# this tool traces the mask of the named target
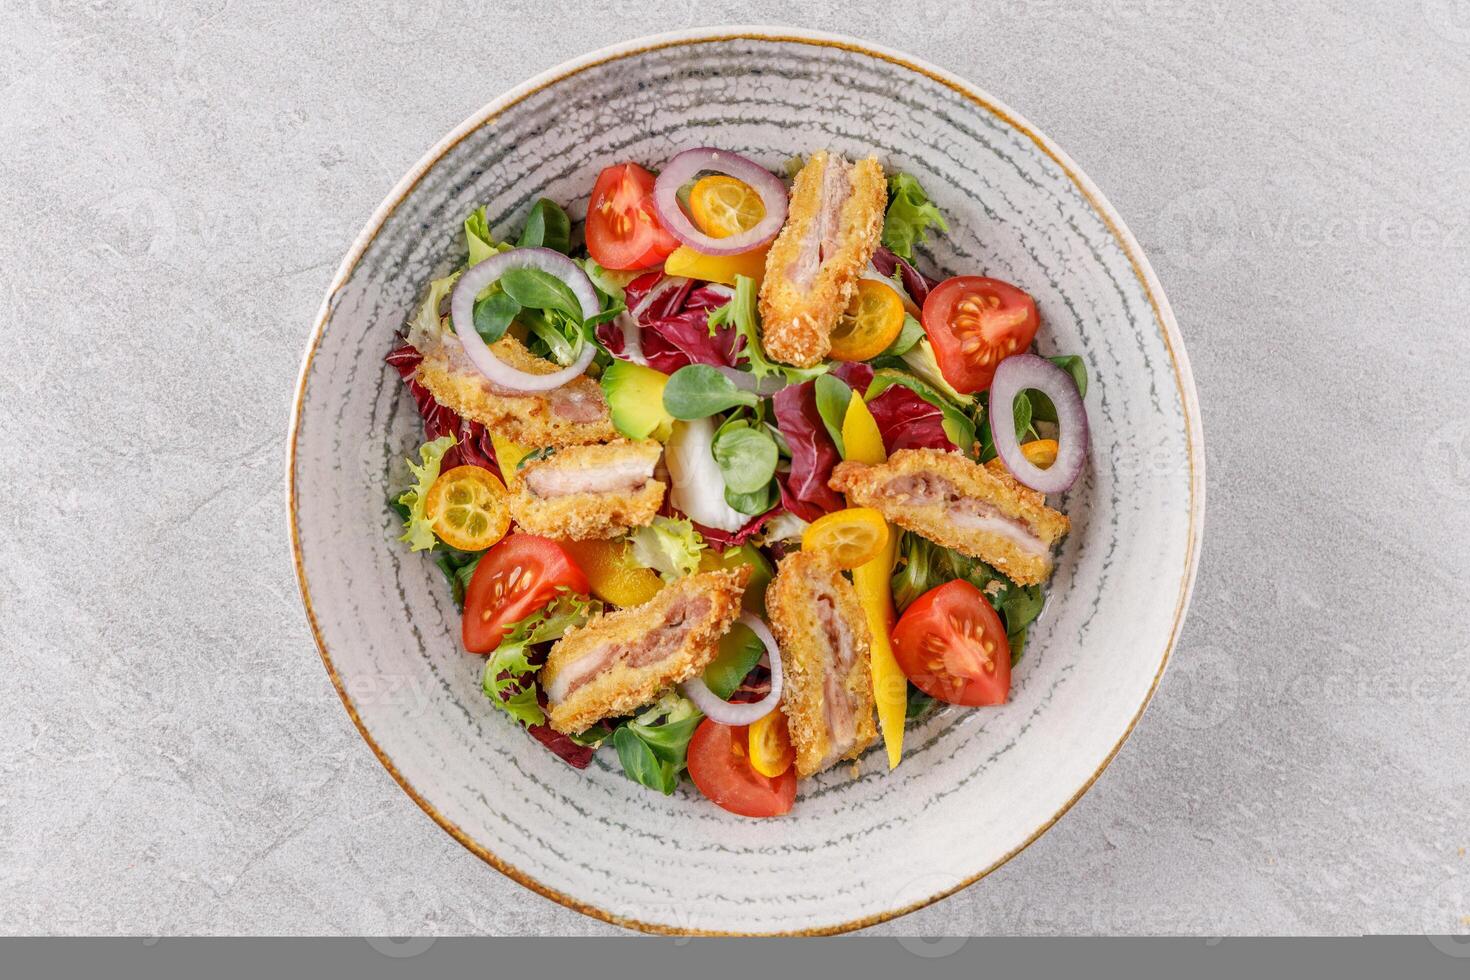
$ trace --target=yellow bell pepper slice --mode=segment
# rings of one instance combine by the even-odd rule
[[[845,459],[874,465],[883,463],[886,459],[886,453],[880,432],[874,418],[859,393],[855,391],[844,416],[842,425]]]
[[[490,435],[497,462],[507,489],[514,491],[518,482],[516,466],[529,452],[527,448],[515,443],[492,431]]]
[[[871,640],[870,662],[874,696],[890,768],[896,768],[901,758],[907,700],[907,679],[898,665],[891,646],[891,634],[895,618],[891,592],[891,576],[896,558],[898,535],[890,526],[887,542],[878,556],[853,570],[853,582],[870,628]],[[842,430],[846,458],[872,464],[882,463],[886,458],[880,431],[860,395],[854,392],[843,421]]]
[[[737,275],[743,275],[755,280],[758,288],[763,278],[768,246],[733,255],[723,256],[705,255],[686,245],[680,245],[664,261],[664,274],[721,283],[733,286]]]
[[[1059,447],[1057,440],[1047,439],[1040,439],[1024,443],[1020,448],[1023,455],[1033,465],[1043,469],[1051,466],[1056,460]]]
[[[637,606],[652,599],[663,587],[663,580],[650,569],[636,565],[631,559],[630,546],[626,540],[611,540],[591,539],[582,541],[561,541],[561,545],[586,576],[592,593],[610,604],[620,607]]]

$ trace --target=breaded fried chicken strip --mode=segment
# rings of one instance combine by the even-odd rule
[[[797,366],[812,366],[828,355],[833,327],[853,297],[857,281],[867,267],[879,241],[887,200],[886,182],[881,166],[871,157],[851,165],[841,156],[818,150],[795,177],[786,222],[769,250],[759,300],[763,346],[770,358]]]
[[[780,706],[787,718],[791,740],[796,751],[796,770],[799,776],[809,776],[845,759],[855,758],[877,738],[870,670],[870,633],[853,586],[823,554],[799,551],[783,559],[766,595],[770,624],[780,647],[785,684]]]
[[[617,437],[603,393],[597,381],[584,375],[551,392],[519,392],[496,385],[478,371],[450,332],[422,348],[423,358],[414,376],[439,402],[465,418],[481,422],[514,443],[535,447],[576,445],[610,440]],[[557,366],[530,353],[518,340],[508,334],[489,346],[496,355],[512,367],[535,375],[558,371]]]
[[[514,493],[508,502],[515,522],[526,531],[554,538],[578,540],[612,537],[629,529],[649,524],[663,503],[666,485],[654,476],[663,447],[652,439],[635,442],[620,439],[609,444],[565,447],[548,456],[525,464],[513,475]]]
[[[849,503],[876,508],[890,521],[933,542],[987,562],[1019,584],[1042,584],[1052,573],[1051,547],[1070,530],[1069,518],[1046,505],[1044,495],[1023,486],[996,459],[984,467],[959,454],[930,449],[912,449],[895,451],[884,464],[874,465],[845,461],[835,467],[828,486],[847,495]]]
[[[551,727],[565,734],[579,733],[602,719],[626,714],[654,700],[665,689],[700,673],[717,653],[719,641],[741,613],[741,599],[751,569],[745,565],[735,569],[698,573],[669,584],[644,605],[602,614],[581,627],[570,630],[553,647],[539,679],[548,701],[548,716]]]

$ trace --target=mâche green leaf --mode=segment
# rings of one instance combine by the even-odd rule
[[[498,280],[501,289],[522,306],[561,313],[581,324],[583,318],[581,306],[569,287],[557,277],[540,269],[528,267],[508,269]]]
[[[740,406],[753,407],[759,403],[758,396],[737,386],[731,379],[714,367],[702,364],[694,364],[681,367],[671,375],[663,391],[664,409],[675,418],[686,420],[700,419]]]
[[[840,456],[846,457],[842,434],[843,422],[851,402],[852,392],[850,387],[840,379],[829,374],[816,377],[814,384],[814,398],[819,415]]]
[[[738,494],[754,493],[764,488],[772,480],[779,457],[776,443],[766,431],[741,424],[720,429],[713,442],[712,451],[728,489]]]
[[[518,242],[518,246],[545,247],[566,254],[570,252],[570,221],[565,211],[557,203],[542,197],[536,201],[528,215],[524,228]]]
[[[504,335],[509,326],[521,309],[521,305],[504,291],[495,291],[485,298],[477,300],[473,308],[473,320],[476,331],[487,344],[496,342]]]

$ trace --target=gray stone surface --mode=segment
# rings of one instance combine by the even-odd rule
[[[465,7],[443,0],[274,5],[243,0],[21,0],[0,5],[0,296],[7,361],[0,378],[0,653],[0,929],[7,933],[597,933],[615,931],[528,892],[471,857],[403,796],[357,736],[326,682],[300,609],[286,545],[282,472],[293,379],[315,309],[343,250],[392,183],[443,133],[503,89],[570,56],[638,34],[718,22],[785,22],[858,33],[958,71],[1016,107],[1066,148],[1108,194],[1151,254],[1187,340],[1203,404],[1210,471],[1206,542],[1192,614],[1155,705],[1097,786],[1047,836],[978,886],[875,932],[1343,933],[1466,929],[1470,914],[1470,686],[1464,609],[1470,598],[1470,418],[1464,401],[1470,274],[1470,10],[1452,0],[1171,5],[1154,0],[873,3],[613,3],[517,0]]]

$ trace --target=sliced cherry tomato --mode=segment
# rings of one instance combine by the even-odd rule
[[[654,175],[635,163],[626,163],[604,169],[599,175],[590,198],[585,233],[588,252],[604,268],[619,270],[642,269],[657,265],[678,246],[679,241],[659,224],[653,200]]]
[[[831,335],[831,358],[846,361],[864,361],[879,355],[897,338],[903,327],[905,311],[901,297],[892,287],[872,279],[858,280],[856,292],[848,307],[838,319]]]
[[[494,650],[512,625],[549,603],[562,587],[585,595],[589,588],[587,578],[562,547],[550,539],[523,533],[516,533],[508,536],[482,556],[466,590],[461,636],[465,647],[471,653],[488,653]]]
[[[880,556],[889,542],[889,527],[883,515],[872,507],[850,507],[824,515],[806,528],[802,536],[802,548],[806,551],[819,551],[827,553],[839,568],[847,570],[856,568]]]
[[[690,190],[689,207],[694,223],[706,234],[715,238],[723,238],[751,229],[765,217],[765,206],[758,193],[744,182],[726,175],[711,175],[699,179]]]
[[[491,547],[504,536],[510,522],[506,488],[488,469],[474,465],[461,465],[441,474],[432,485],[426,497],[425,512],[435,534],[450,547],[465,551],[478,551]]]
[[[1037,330],[1039,321],[1034,299],[1022,290],[998,279],[970,276],[957,276],[944,281],[930,293],[923,306],[922,324],[934,348],[937,363],[946,381],[961,393],[975,393],[988,388],[1000,360],[1029,348]]]
[[[788,813],[795,802],[796,778],[794,769],[788,768],[778,777],[763,776],[752,767],[748,754],[748,732],[746,726],[736,727],[721,725],[706,718],[698,727],[688,746],[687,765],[693,782],[707,798],[727,811],[749,817],[770,817]]]
[[[955,580],[930,590],[915,600],[900,618],[893,632],[893,644],[899,665],[909,680],[930,696],[951,703],[973,706],[1005,704],[1010,688],[1011,655],[1003,622],[978,588],[966,581]]]
[[[778,708],[750,725],[748,732],[748,746],[750,765],[761,775],[773,778],[779,777],[787,771],[794,762],[795,752],[789,737],[789,730],[785,714]]]

